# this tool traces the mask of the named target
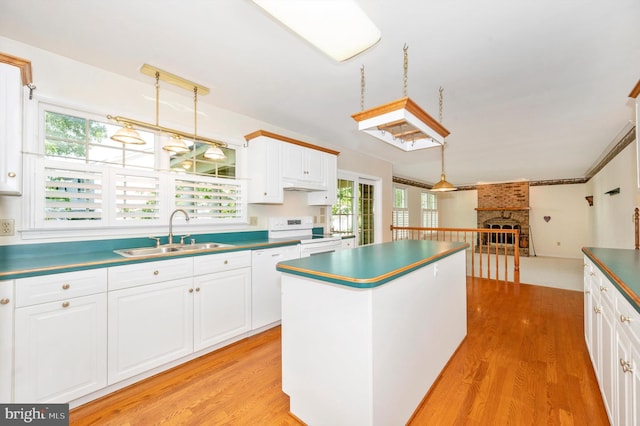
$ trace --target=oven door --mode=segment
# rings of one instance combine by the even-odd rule
[[[315,240],[307,242],[303,242],[301,245],[300,254],[301,257],[307,257],[315,255],[334,252],[340,250],[342,245],[341,240],[335,240]]]

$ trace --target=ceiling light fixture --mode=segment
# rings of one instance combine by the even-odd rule
[[[291,30],[336,61],[344,61],[355,56],[376,44],[381,39],[381,32],[362,10],[354,0],[293,1],[289,0],[253,0],[253,2]]]
[[[125,144],[142,145],[146,143],[142,138],[138,132],[132,128],[131,124],[127,123],[115,132],[111,137],[112,140]]]
[[[116,122],[122,126],[111,138],[112,139],[122,143],[127,143],[144,144],[145,142],[134,128],[150,130],[172,135],[168,143],[162,148],[173,153],[185,153],[190,150],[184,140],[186,139],[204,143],[216,148],[222,152],[221,147],[227,147],[226,143],[197,135],[197,97],[198,93],[203,94],[209,93],[209,89],[173,74],[167,72],[144,63],[140,70],[142,74],[153,76],[156,80],[156,122],[153,124],[124,117],[107,115],[107,118]],[[164,127],[159,125],[159,81],[162,80],[194,92],[194,133],[192,134],[169,128]]]
[[[361,68],[361,112],[352,115],[353,119],[358,122],[359,129],[385,142],[405,151],[411,151],[435,147],[444,144],[444,138],[450,134],[448,130],[410,99],[407,94],[408,54],[408,46],[404,45],[403,49],[404,53],[404,72],[403,97],[392,102],[364,111],[364,94],[365,88],[364,67]]]
[[[434,185],[431,189],[431,191],[440,192],[445,192],[458,190],[455,186],[446,180],[444,161],[444,157],[445,143],[441,144],[441,177],[439,182]]]

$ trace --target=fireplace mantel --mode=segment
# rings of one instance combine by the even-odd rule
[[[476,211],[526,211],[530,210],[530,207],[501,207],[497,208],[475,208]]]

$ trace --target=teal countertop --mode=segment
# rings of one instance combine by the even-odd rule
[[[468,243],[456,242],[409,240],[402,240],[393,242],[369,245],[327,254],[317,255],[299,259],[281,262],[277,264],[277,269],[282,272],[342,285],[359,288],[373,288],[395,279],[412,271],[444,258],[468,247]]]
[[[154,241],[147,238],[137,238],[51,243],[42,243],[0,246],[0,280],[7,280],[72,271],[162,260],[182,257],[195,256],[242,250],[251,250],[297,244],[300,240],[292,239],[269,240],[267,231],[242,232],[211,234],[200,234],[192,237],[198,242],[214,242],[234,245],[229,247],[186,253],[175,252],[144,257],[128,258],[116,254],[112,250],[142,247],[154,247]],[[166,244],[166,236],[161,243]]]
[[[599,248],[593,247],[583,247],[582,251],[612,282],[621,292],[637,311],[640,312],[640,250]]]

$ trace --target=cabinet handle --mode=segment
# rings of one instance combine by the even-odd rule
[[[625,359],[620,358],[620,364],[624,373],[631,372],[633,371],[630,362],[623,360]]]
[[[601,292],[605,292],[609,289],[607,287],[601,286],[599,287]]]
[[[8,177],[13,178],[17,177],[16,176],[16,173],[14,172],[8,172]]]
[[[630,322],[631,321],[630,317],[625,316],[621,314],[619,320],[620,318],[620,322],[622,323],[626,322]]]
[[[591,271],[589,274],[592,276],[595,276],[595,272]]]
[[[266,196],[267,194],[267,192],[263,192],[265,193],[262,195]]]
[[[196,292],[199,292],[200,290],[200,289],[198,286],[196,289]]]
[[[62,307],[65,308],[69,307],[70,305],[71,304],[67,301],[66,301],[62,303]]]
[[[601,313],[601,309],[598,307],[594,307],[593,309],[594,313],[598,314]]]
[[[193,291],[193,288],[190,288],[189,291],[189,293],[193,293],[194,289]]]
[[[588,291],[585,291],[585,294],[589,294],[592,292]]]
[[[0,299],[0,305],[5,305],[9,303],[10,301],[10,299],[8,298],[4,298]]]
[[[225,265],[228,264],[228,260],[225,260],[224,263]]]
[[[70,288],[70,284],[66,283],[65,282],[62,286],[63,291],[64,290],[68,290]]]
[[[159,275],[159,271],[157,270],[156,270],[152,273],[156,276]]]

